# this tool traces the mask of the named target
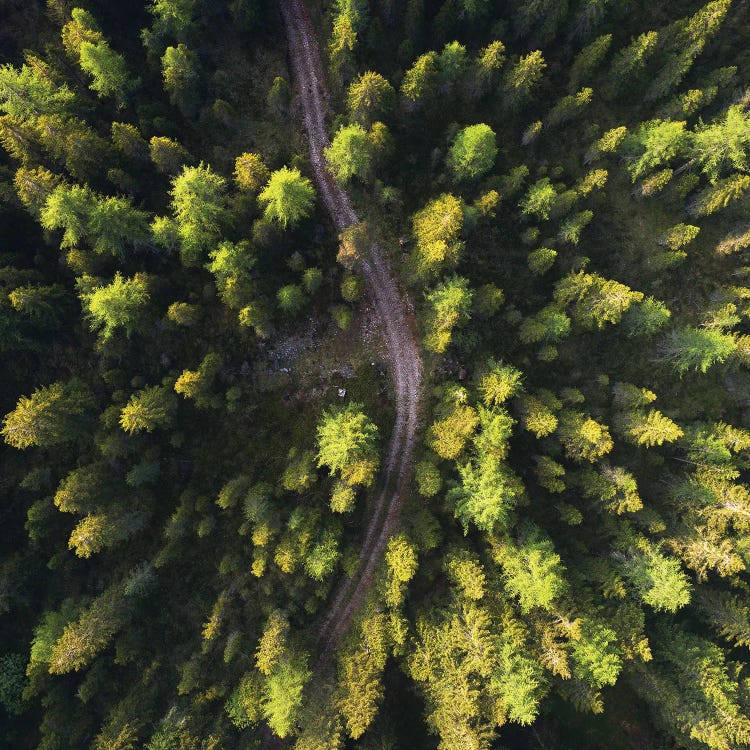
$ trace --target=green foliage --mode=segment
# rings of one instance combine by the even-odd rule
[[[277,291],[277,299],[280,309],[287,315],[294,317],[300,314],[306,302],[306,298],[302,289],[297,285],[285,285]]]
[[[112,96],[120,102],[124,101],[131,84],[124,59],[110,48],[106,41],[101,41],[95,44],[85,41],[79,47],[79,62],[82,70],[92,78],[90,87],[101,96]]]
[[[605,34],[600,36],[591,43],[585,47],[577,54],[570,67],[570,74],[569,91],[575,91],[583,83],[588,81],[599,66],[606,55],[611,45],[613,37],[612,34]]]
[[[345,183],[356,176],[364,178],[371,172],[373,155],[372,146],[367,133],[361,125],[355,124],[354,125],[342,126],[337,132],[331,144],[325,151],[325,156],[329,169],[339,183]]]
[[[637,444],[646,446],[661,445],[665,442],[673,442],[684,434],[677,424],[657,410],[652,409],[645,415],[634,414],[628,419],[627,433]]]
[[[426,349],[438,353],[444,353],[451,341],[452,333],[455,327],[463,325],[469,320],[471,307],[472,293],[468,285],[468,280],[457,276],[453,276],[438,284],[432,289],[425,293],[426,311],[424,326],[425,331],[424,344]]]
[[[709,215],[726,208],[733,202],[744,199],[750,187],[750,175],[736,175],[719,181],[699,192],[690,202],[687,207],[688,214],[695,217],[700,217]]]
[[[540,275],[546,273],[554,264],[558,254],[554,249],[548,248],[538,248],[530,253],[528,257],[528,265],[533,274]]]
[[[491,360],[488,363],[488,371],[482,377],[479,383],[479,391],[486,407],[497,407],[520,391],[522,384],[522,373],[511,366]]]
[[[43,115],[66,115],[75,94],[65,85],[59,86],[39,71],[28,65],[22,65],[18,70],[8,63],[0,67],[0,110],[18,121],[25,121]]]
[[[416,242],[416,246],[412,254],[412,261],[419,277],[426,279],[436,276],[443,267],[455,265],[463,247],[460,237],[464,218],[462,201],[451,194],[443,194],[429,203],[413,216],[412,227]]]
[[[460,484],[448,491],[446,498],[453,506],[455,515],[460,521],[467,533],[471,523],[482,531],[491,532],[509,527],[512,512],[523,492],[523,485],[515,474],[507,467],[494,460],[484,460],[476,464],[469,462],[459,468]]]
[[[7,414],[3,420],[2,435],[7,444],[19,449],[24,449],[31,446],[50,447],[77,439],[87,423],[86,414],[93,406],[93,398],[85,384],[78,380],[72,379],[65,383],[54,383],[49,386],[35,390],[30,397],[21,397],[14,410]]]
[[[626,574],[638,591],[644,602],[658,611],[674,612],[688,604],[690,600],[691,587],[687,577],[680,567],[679,561],[672,557],[668,557],[656,550],[648,549],[644,552],[637,551],[625,563]]]
[[[168,93],[173,104],[178,105],[187,115],[192,109],[191,104],[194,99],[199,77],[199,66],[197,54],[183,44],[179,44],[175,47],[167,47],[161,60],[164,88]]]
[[[220,356],[211,351],[202,361],[196,370],[184,370],[174,384],[174,391],[185,398],[194,400],[197,408],[206,408],[214,404],[211,389],[214,378],[222,369],[222,362]]]
[[[225,705],[225,710],[230,720],[235,727],[240,730],[246,729],[256,723],[261,717],[260,697],[262,688],[261,680],[257,673],[251,671],[244,675],[236,689],[232,692]],[[150,750],[157,750],[157,748],[149,746]]]
[[[149,142],[149,157],[159,172],[170,175],[175,175],[182,170],[185,165],[193,160],[187,150],[175,140],[165,137],[153,136]]]
[[[419,57],[405,73],[401,86],[401,94],[412,106],[430,99],[433,95],[437,87],[438,77],[438,55],[431,51]]]
[[[525,197],[519,204],[521,211],[524,216],[532,216],[538,219],[549,220],[550,213],[556,202],[558,196],[554,186],[551,183],[550,179],[545,177],[538,181],[530,187]]]
[[[542,80],[547,64],[540,50],[535,50],[520,58],[507,72],[503,84],[505,106],[512,108],[518,108],[530,98],[534,90]]]
[[[748,683],[750,524],[748,397],[748,205],[747,9],[728,0],[632,6],[608,0],[337,2],[282,6],[254,1],[148,0],[145,13],[100,2],[90,12],[61,0],[4,4],[0,74],[0,145],[8,153],[0,173],[0,339],[4,452],[0,452],[3,540],[0,556],[0,714],[0,744],[54,750],[213,750],[282,739],[299,750],[361,746],[483,750],[537,736],[549,747],[639,746],[726,750],[750,746]],[[409,692],[423,713],[427,737],[392,717]],[[326,177],[318,216],[311,177]],[[314,663],[300,648],[317,640]],[[374,420],[395,437],[382,442]]]
[[[284,227],[295,224],[310,215],[313,207],[315,194],[310,180],[302,176],[299,170],[284,167],[271,174],[266,186],[259,196],[259,200],[265,207],[265,217],[269,220],[276,221]]]
[[[607,280],[596,274],[587,274],[581,271],[564,277],[556,284],[554,296],[557,302],[563,305],[571,306],[574,319],[586,328],[603,328],[606,323],[617,324],[634,303],[642,302],[644,298],[643,293],[634,291],[625,285],[613,280]]]
[[[649,669],[639,668],[631,683],[638,694],[647,699],[657,723],[680,744],[698,744],[715,750],[746,744],[750,736],[750,722],[740,708],[740,691],[733,666],[720,648],[703,638],[674,626],[660,628],[657,633],[654,663]]]
[[[81,297],[91,330],[98,330],[103,341],[110,340],[117,329],[123,329],[128,337],[138,329],[141,323],[144,310],[150,299],[150,294],[147,280],[140,275],[128,280],[117,272],[111,284],[97,287],[83,293]]]
[[[4,653],[0,658],[0,705],[9,714],[19,714],[23,709],[23,701],[22,696],[25,684],[25,661],[22,655],[17,653]]]
[[[593,96],[593,89],[585,87],[573,95],[569,95],[561,98],[550,111],[545,120],[545,126],[548,128],[553,128],[561,124],[564,124],[572,120],[576,117],[591,103]]]
[[[456,400],[441,419],[435,421],[431,426],[428,432],[428,439],[430,447],[442,458],[449,459],[454,459],[461,453],[469,437],[479,423],[479,417],[475,409]]]
[[[148,214],[133,207],[130,199],[119,197],[101,197],[94,195],[87,187],[58,185],[47,197],[40,215],[40,221],[46,230],[64,230],[60,248],[76,248],[85,238],[97,254],[123,256],[127,247],[140,248],[149,241]]]
[[[415,467],[415,480],[418,486],[419,494],[425,497],[431,497],[437,494],[440,490],[442,483],[439,469],[432,462],[423,460],[418,463]]]
[[[713,365],[723,363],[734,353],[737,347],[737,342],[733,336],[720,331],[686,327],[674,329],[668,333],[660,345],[660,360],[670,364],[680,376],[691,370],[705,373]]]
[[[651,56],[655,53],[659,39],[657,31],[648,31],[633,39],[630,44],[620,50],[613,60],[610,71],[610,82],[613,87],[618,88],[631,81],[636,74],[642,71]]]
[[[258,194],[269,179],[270,173],[263,160],[259,154],[251,152],[245,152],[236,158],[234,175],[235,181],[240,189],[250,191]]]
[[[184,167],[181,173],[173,179],[170,193],[172,210],[175,221],[180,244],[181,257],[186,265],[196,265],[219,238],[226,213],[224,190],[226,181],[207,167],[202,164],[197,167]]]
[[[608,427],[583,413],[574,411],[566,411],[561,414],[558,432],[562,443],[567,455],[571,460],[593,462],[612,450],[613,444]]]
[[[565,591],[564,567],[550,540],[540,537],[538,532],[532,532],[517,546],[511,542],[499,545],[495,554],[503,569],[503,583],[512,596],[517,597],[522,612],[528,612],[534,608],[551,609],[553,602]]]
[[[654,120],[640,124],[639,128],[626,136],[622,143],[621,149],[628,160],[628,169],[633,182],[657,168],[665,165],[673,159],[684,152],[689,140],[684,121]]]
[[[151,0],[148,10],[154,18],[152,30],[153,35],[157,37],[166,35],[173,36],[179,39],[186,33],[192,23],[195,4],[195,0]],[[144,42],[148,41],[149,37],[144,35]]]
[[[450,148],[447,160],[448,166],[456,180],[467,180],[476,179],[487,173],[493,166],[497,153],[496,137],[494,131],[487,124],[479,124],[464,128],[458,132]]]
[[[349,485],[362,484],[368,487],[373,481],[378,464],[377,451],[378,428],[361,410],[361,404],[351,403],[342,408],[333,408],[323,413],[317,429],[318,457],[318,466],[327,466],[331,472],[340,473],[342,479]]]
[[[750,117],[741,106],[736,105],[727,108],[722,120],[697,128],[692,139],[692,157],[714,184],[724,172],[732,170],[748,171],[746,152],[750,144]]]
[[[304,688],[311,676],[311,672],[307,669],[305,656],[290,653],[281,657],[265,682],[261,704],[262,713],[271,728],[278,737],[284,738],[289,735],[296,723],[302,702]]]
[[[93,658],[106,647],[124,622],[122,595],[118,587],[113,587],[101,594],[86,607],[74,622],[69,622],[64,628],[62,633],[52,647],[49,660],[49,673],[54,674],[64,674],[74,671],[78,671],[89,664]]]
[[[366,71],[350,84],[347,95],[347,103],[351,118],[364,127],[369,127],[372,123],[388,113],[395,104],[395,91],[389,82],[379,73],[372,71]]]
[[[652,297],[646,297],[639,303],[630,305],[622,320],[623,324],[627,330],[629,336],[651,336],[663,327],[670,320],[671,312],[663,302]]]
[[[614,631],[600,623],[592,620],[585,620],[580,629],[580,638],[572,642],[573,672],[576,677],[587,682],[597,689],[607,685],[614,685],[622,668],[622,658],[617,647],[617,637]]]
[[[688,244],[697,237],[700,231],[699,227],[680,223],[672,227],[665,233],[660,242],[668,247],[672,250],[676,250]]]
[[[134,393],[125,407],[121,410],[119,422],[123,430],[130,434],[144,431],[149,432],[157,428],[165,428],[169,426],[173,418],[176,407],[176,401],[172,393],[166,387],[153,386]]]

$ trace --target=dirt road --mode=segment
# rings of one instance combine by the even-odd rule
[[[369,589],[386,544],[396,527],[404,500],[408,492],[418,418],[422,371],[422,364],[411,305],[394,280],[385,257],[377,246],[372,246],[368,257],[361,260],[361,267],[366,289],[379,317],[394,388],[396,419],[382,467],[376,498],[366,529],[356,573],[340,583],[318,634],[320,649],[317,671],[325,667]],[[341,231],[360,222],[347,193],[333,180],[325,165],[324,150],[329,144],[325,126],[328,99],[321,55],[303,0],[283,0],[280,4],[285,23],[290,55],[304,127],[308,138],[311,162],[317,187],[337,229]]]

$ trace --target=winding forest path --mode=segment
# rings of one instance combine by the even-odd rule
[[[396,284],[381,250],[373,245],[367,258],[361,259],[361,267],[367,292],[379,316],[395,393],[396,419],[381,472],[376,500],[369,519],[355,573],[341,582],[317,635],[320,651],[315,671],[321,671],[327,664],[371,586],[376,568],[389,538],[395,529],[408,491],[418,418],[422,375],[422,360],[417,342],[416,327],[411,305]],[[307,10],[302,0],[283,0],[280,4],[288,38],[289,52],[296,82],[304,126],[307,135],[315,182],[336,227],[340,232],[360,222],[348,196],[326,169],[324,150],[329,144],[325,128],[328,100],[321,55]]]

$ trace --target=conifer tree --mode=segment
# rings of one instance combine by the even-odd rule
[[[463,128],[456,136],[449,151],[447,162],[456,180],[467,180],[479,178],[491,169],[494,163],[497,152],[495,133],[488,125],[481,124]]]
[[[81,297],[91,329],[99,332],[102,341],[110,340],[117,329],[123,329],[128,337],[133,334],[142,324],[145,307],[151,299],[147,279],[140,274],[130,279],[125,278],[118,273],[110,284],[96,287],[82,294]]]
[[[415,214],[412,223],[413,231],[416,241],[416,246],[411,256],[417,273],[421,278],[430,278],[436,275],[444,265],[455,265],[463,246],[460,235],[463,224],[463,208],[461,200],[450,194],[443,194],[429,203]]]
[[[172,188],[170,192],[172,210],[176,223],[182,259],[186,265],[195,265],[219,238],[226,211],[224,191],[226,180],[202,164],[197,167],[184,167],[182,171],[172,182]]]
[[[2,434],[6,443],[16,448],[23,449],[33,446],[49,447],[74,440],[79,437],[87,422],[87,413],[93,406],[93,397],[84,383],[74,378],[65,383],[60,382],[35,390],[30,397],[21,397],[14,410],[6,415],[3,421]]]
[[[270,220],[277,221],[285,228],[289,225],[294,225],[311,214],[313,206],[315,193],[310,180],[302,176],[298,169],[283,168],[272,173],[266,186],[259,196],[260,202],[265,205],[265,217]]]

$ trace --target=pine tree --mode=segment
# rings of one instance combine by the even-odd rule
[[[362,484],[369,486],[373,481],[378,464],[377,449],[378,429],[361,410],[361,404],[350,403],[345,407],[324,412],[317,429],[318,455],[318,466],[326,466],[333,472],[340,473],[343,480],[349,485]]]
[[[269,180],[270,172],[266,166],[260,154],[245,152],[236,158],[235,163],[234,179],[240,189],[249,191],[253,193],[259,193]]]
[[[179,108],[186,117],[194,113],[197,100],[197,89],[199,81],[199,64],[197,54],[183,44],[167,47],[161,60],[164,87],[170,97],[170,101]]]
[[[256,666],[261,673],[268,677],[287,648],[286,640],[289,630],[289,623],[285,615],[279,610],[275,610],[269,617],[255,654]]]
[[[66,115],[71,107],[74,95],[66,85],[57,86],[50,80],[28,65],[22,65],[19,70],[7,64],[0,67],[0,110],[20,123],[38,118],[44,115]]]
[[[295,727],[297,717],[303,701],[303,692],[305,685],[311,677],[311,673],[307,667],[307,660],[304,654],[287,651],[281,656],[271,672],[266,679],[261,704],[263,716],[267,719],[269,725],[275,734],[282,739],[288,736]]]
[[[468,322],[470,315],[472,292],[469,288],[467,279],[453,276],[438,284],[432,289],[425,293],[426,310],[424,324],[425,331],[424,344],[426,349],[438,353],[444,353],[450,343],[452,333],[455,327],[463,325]]]
[[[736,646],[746,646],[750,644],[750,609],[740,596],[733,595],[728,592],[707,587],[700,587],[696,592],[695,600],[702,617],[725,639]]]
[[[132,434],[143,431],[150,432],[157,428],[166,429],[172,422],[176,406],[176,401],[172,393],[164,387],[158,386],[152,386],[141,390],[133,394],[125,407],[121,411],[119,423],[125,432]]]
[[[555,599],[562,595],[566,589],[564,575],[565,569],[551,541],[545,538],[535,529],[528,529],[518,546],[511,541],[502,542],[495,546],[494,559],[503,567],[503,583],[510,594],[518,599],[521,611],[526,614],[536,607],[550,610]]]
[[[709,215],[726,208],[735,201],[744,200],[750,187],[750,175],[736,175],[720,180],[699,192],[688,204],[686,208],[689,215],[695,217],[700,217]]]
[[[101,594],[78,616],[77,620],[66,625],[61,635],[51,649],[49,661],[49,670],[51,674],[64,674],[74,671],[78,671],[89,664],[109,643],[125,622],[125,612],[121,587],[114,585]]]
[[[150,299],[148,280],[140,273],[131,279],[127,279],[117,273],[109,285],[95,287],[89,291],[82,293],[81,297],[91,329],[98,330],[102,341],[110,340],[117,329],[123,329],[128,337],[141,326],[146,306]]]
[[[13,411],[7,414],[3,420],[2,435],[7,444],[19,449],[24,449],[32,446],[49,447],[75,440],[81,435],[88,421],[88,414],[93,406],[93,398],[88,388],[80,380],[72,379],[65,383],[58,382],[34,391],[30,397],[21,397]]]
[[[492,168],[497,154],[497,149],[495,133],[488,125],[479,124],[467,127],[458,132],[452,143],[447,159],[448,166],[456,180],[472,180],[483,176]]]
[[[444,194],[430,202],[414,215],[412,222],[413,232],[416,242],[416,246],[412,254],[412,259],[417,275],[425,279],[433,277],[445,266],[455,265],[463,247],[460,236],[463,225],[463,205],[460,199],[450,194]]]
[[[265,205],[265,217],[270,220],[278,222],[285,228],[296,223],[310,215],[313,207],[315,194],[310,180],[302,176],[299,170],[285,167],[271,174],[268,183],[259,196],[259,201]]]
[[[665,165],[675,158],[684,154],[689,144],[689,135],[685,130],[686,123],[682,121],[658,120],[653,120],[643,123],[634,131],[626,136],[622,143],[621,150],[628,160],[628,168],[633,182],[657,168]]]
[[[626,433],[636,444],[648,447],[674,441],[683,436],[683,432],[677,424],[657,410],[652,409],[647,413],[632,413],[627,419]]]
[[[558,195],[556,190],[549,178],[546,177],[539,180],[530,187],[526,195],[518,204],[521,209],[521,213],[525,216],[532,216],[538,219],[544,220],[549,219],[550,213],[555,205]]]
[[[746,152],[750,145],[750,117],[740,105],[733,105],[725,111],[721,120],[697,128],[692,137],[692,158],[714,184],[724,172],[734,170],[748,172],[748,166]]]
[[[438,83],[438,54],[432,51],[419,57],[410,69],[406,71],[401,86],[401,93],[408,105],[413,106],[426,103],[434,96]]]
[[[96,20],[88,11],[82,8],[76,7],[69,12],[71,20],[63,26],[61,35],[64,48],[70,57],[75,60],[79,57],[81,45],[85,42],[96,44],[105,40]]]
[[[147,10],[154,18],[153,26],[151,31],[144,30],[143,39],[148,48],[153,37],[158,38],[165,36],[173,36],[181,41],[193,22],[196,0],[151,0]]]
[[[479,385],[479,391],[485,405],[489,408],[496,408],[521,390],[523,377],[521,372],[511,366],[490,359],[487,364],[487,372],[481,378]]]
[[[503,102],[505,106],[511,109],[517,109],[531,98],[533,91],[537,88],[543,77],[547,65],[540,50],[535,50],[522,57],[518,61],[506,74],[503,86],[504,95]]]
[[[209,352],[199,365],[197,370],[184,370],[174,385],[174,391],[185,398],[194,400],[197,408],[208,408],[213,405],[215,400],[211,391],[212,385],[215,377],[222,369],[221,357],[214,352]]]
[[[164,174],[171,175],[176,175],[184,169],[186,165],[194,161],[192,157],[182,145],[173,139],[161,136],[153,136],[148,143],[148,151],[149,157],[158,171]]]
[[[347,96],[347,105],[352,119],[367,129],[373,122],[388,114],[395,104],[395,91],[389,82],[379,73],[372,71],[366,71],[350,84]]]
[[[589,81],[595,70],[599,67],[606,55],[611,45],[613,37],[612,34],[605,34],[600,36],[591,43],[582,49],[576,56],[572,63],[570,68],[568,89],[571,93],[577,90],[581,84]]]
[[[668,556],[644,543],[641,549],[634,550],[625,562],[624,568],[626,575],[638,591],[644,602],[658,611],[675,612],[688,604],[691,597],[691,586],[677,559]]]
[[[685,327],[672,330],[660,344],[659,360],[671,364],[680,376],[691,370],[705,373],[712,365],[724,363],[735,351],[737,346],[735,338],[730,334],[723,333],[718,330],[709,330],[696,328]]]
[[[197,167],[184,167],[181,173],[172,182],[170,193],[172,210],[176,224],[181,247],[181,255],[185,265],[195,265],[219,238],[226,211],[224,191],[226,180],[202,164]]]
[[[641,302],[644,297],[643,293],[634,291],[625,285],[613,280],[607,280],[597,274],[590,274],[581,271],[567,275],[556,284],[554,295],[557,302],[563,305],[571,305],[574,319],[586,328],[603,328],[606,323],[617,324],[633,303]]]
[[[455,486],[446,493],[446,500],[454,509],[454,514],[461,522],[466,534],[472,524],[481,530],[490,533],[508,528],[511,520],[513,510],[522,496],[524,491],[522,483],[510,468],[492,459],[487,459],[476,462],[468,462],[459,467],[460,484]]]
[[[340,183],[346,183],[355,176],[366,179],[372,168],[373,154],[373,149],[367,133],[361,125],[356,124],[341,127],[337,132],[331,144],[325,151],[325,156],[329,170]]]
[[[85,41],[79,46],[79,63],[83,71],[91,77],[90,87],[101,96],[112,96],[120,103],[124,103],[127,94],[133,85],[130,79],[123,57],[112,50],[107,41],[100,41],[95,44]]]
[[[500,40],[495,40],[479,51],[475,60],[473,74],[470,78],[471,93],[474,98],[478,98],[487,95],[498,86],[500,78],[499,72],[505,63],[506,55],[505,45]]]
[[[560,418],[558,433],[567,455],[572,460],[593,462],[610,452],[614,446],[607,426],[598,422],[584,413],[575,411],[563,411]]]

